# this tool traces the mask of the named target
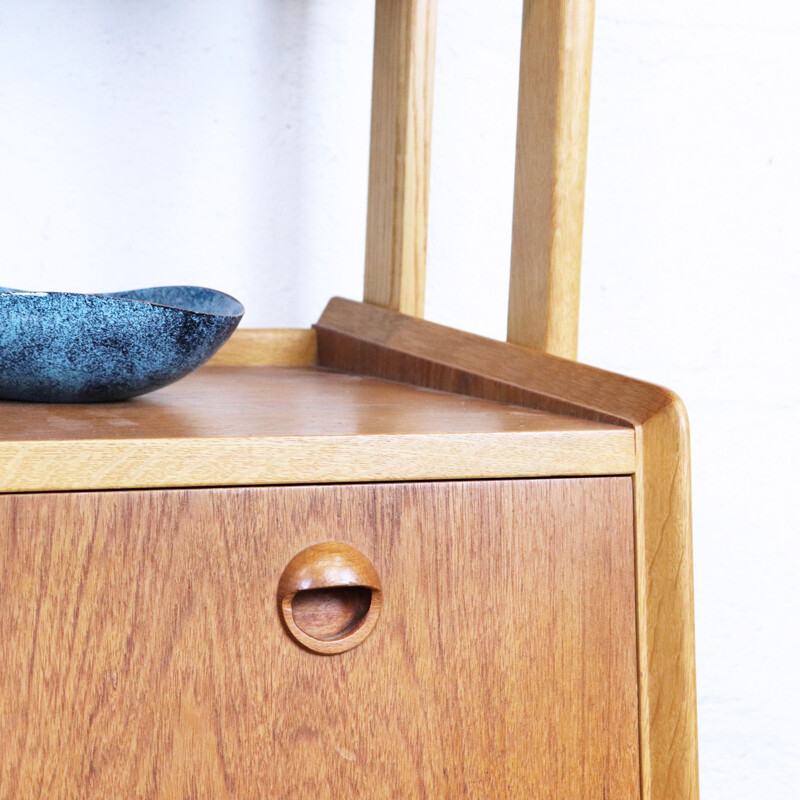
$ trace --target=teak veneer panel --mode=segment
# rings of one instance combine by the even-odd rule
[[[241,438],[321,436],[328,435],[378,435],[510,432],[596,432],[627,433],[617,427],[444,392],[425,390],[395,382],[311,368],[217,368],[203,369],[168,387],[136,399],[115,403],[77,404],[51,404],[0,402],[0,443],[11,442],[194,438],[234,437]]]
[[[7,495],[0,498],[0,799],[33,800],[46,797],[183,799],[307,798],[558,798],[562,800],[633,800],[639,796],[632,479],[608,478],[245,489]],[[383,610],[376,629],[360,646],[340,656],[317,656],[296,645],[280,624],[275,594],[281,572],[293,556],[311,543],[333,539],[349,543],[373,561],[383,585]]]
[[[153,394],[122,403],[85,405],[54,405],[0,402],[0,491],[36,491],[270,484],[631,473],[635,464],[631,430],[383,381],[307,368],[209,367]]]
[[[666,389],[512,344],[494,341],[372,306],[334,298],[317,324],[319,365],[401,381],[411,384],[632,427],[637,450],[634,486],[636,517],[636,550],[642,794],[642,800],[695,800],[699,796],[692,570],[689,428],[685,409],[680,399]]]

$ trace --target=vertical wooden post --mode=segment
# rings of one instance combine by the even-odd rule
[[[578,315],[588,115],[594,12],[594,0],[524,0],[522,36],[508,337],[509,341],[573,359],[577,356]]]
[[[436,15],[436,0],[377,0],[376,7],[367,232],[364,297],[366,301],[400,312],[422,316],[424,307],[425,272]]]

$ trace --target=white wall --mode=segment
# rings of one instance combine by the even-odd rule
[[[797,490],[800,257],[800,7],[788,0],[677,2],[598,1],[586,212],[581,359],[670,386],[686,400],[693,425],[695,560],[702,789],[704,800],[796,800],[800,795],[798,593],[800,494]],[[373,6],[369,0],[159,0],[111,3],[103,0],[4,0],[0,13],[0,285],[97,291],[188,281],[223,288],[245,301],[247,326],[306,326],[333,294],[359,297],[363,263]],[[502,338],[507,290],[520,1],[440,0],[431,215],[428,317]]]

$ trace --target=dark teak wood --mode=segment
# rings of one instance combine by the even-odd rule
[[[0,676],[0,798],[317,798],[541,798],[634,800],[639,794],[633,518],[631,479],[605,478],[200,490],[9,495],[0,497]],[[349,543],[370,559],[383,586],[384,608],[373,633],[354,650],[331,657],[310,653],[287,635],[276,605],[279,578],[292,558],[310,544],[327,540]]]

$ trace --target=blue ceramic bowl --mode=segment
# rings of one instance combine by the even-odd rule
[[[179,286],[150,288],[102,295],[53,292],[29,292],[0,288],[0,398],[21,401],[73,403],[116,401],[153,391],[183,377],[207,361],[233,333],[244,312],[243,306],[231,296],[207,288]]]

